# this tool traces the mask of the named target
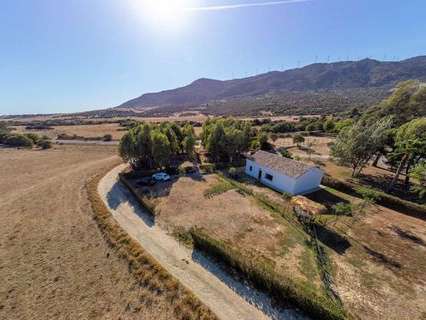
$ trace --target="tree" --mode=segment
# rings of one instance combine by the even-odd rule
[[[326,132],[331,132],[333,131],[335,127],[335,122],[331,119],[326,120],[323,124],[323,130]]]
[[[138,159],[142,167],[148,169],[152,168],[154,165],[154,157],[152,152],[153,148],[152,133],[152,127],[147,124],[143,124],[133,129],[135,136],[135,142],[136,144],[134,148],[136,152],[136,156]]]
[[[350,166],[352,169],[352,176],[355,177],[359,175],[372,156],[378,151],[386,136],[386,132],[389,128],[391,124],[391,118],[386,118],[372,125],[367,125],[360,121],[351,127],[346,127],[340,131],[333,146],[331,148],[331,155],[338,159],[341,164]]]
[[[396,153],[400,153],[401,159],[394,176],[387,190],[391,190],[394,186],[404,166],[407,166],[407,174],[415,158],[421,158],[426,156],[426,117],[412,120],[409,122],[401,126],[397,131],[395,139]]]
[[[153,130],[152,135],[152,155],[154,162],[155,167],[161,168],[167,166],[168,166],[170,160],[171,150],[170,143],[166,135],[159,130]]]
[[[119,144],[119,153],[123,160],[130,163],[133,168],[137,167],[138,156],[137,158],[136,145],[136,140],[135,135],[133,129],[132,129],[122,137]]]
[[[411,170],[410,176],[418,181],[418,184],[415,184],[412,188],[414,192],[418,195],[420,199],[425,199],[426,197],[426,161],[417,164],[412,171]]]
[[[195,139],[195,137],[191,134],[187,134],[189,135],[186,135],[183,141],[183,149],[187,154],[190,159],[193,159],[194,155]]]
[[[305,131],[311,132],[309,131],[315,131],[317,129],[317,125],[316,127],[315,123],[310,123],[305,127]]]
[[[225,150],[225,134],[224,129],[222,123],[216,123],[218,124],[214,124],[208,137],[207,138],[207,150],[210,155],[214,160],[218,161],[223,158]]]
[[[295,143],[299,148],[301,143],[302,145],[305,141],[305,138],[300,134],[297,134],[293,136],[293,143]]]
[[[337,133],[339,133],[343,128],[352,126],[354,123],[355,122],[351,119],[343,119],[345,120],[341,120],[335,123],[335,126],[334,131]]]
[[[266,133],[262,132],[258,134],[257,142],[258,148],[261,150],[269,150],[271,147],[269,143],[268,142],[268,136]]]

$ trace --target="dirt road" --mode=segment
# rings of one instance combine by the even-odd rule
[[[299,314],[291,309],[279,310],[272,307],[268,297],[245,284],[241,283],[230,276],[200,253],[192,251],[180,244],[158,227],[150,216],[138,205],[129,192],[117,181],[118,173],[124,169],[126,165],[120,165],[108,173],[99,183],[98,190],[101,196],[120,225],[134,238],[139,241],[143,248],[156,258],[158,262],[186,286],[192,290],[197,296],[204,303],[221,319],[243,320],[272,319],[305,319]]]
[[[0,147],[0,319],[153,319],[158,320],[175,319],[173,308],[164,297],[151,295],[140,286],[128,271],[128,264],[119,258],[115,252],[108,247],[92,217],[91,206],[87,199],[85,184],[88,178],[94,174],[103,172],[117,162],[116,147],[96,146],[57,146],[47,151],[6,149]]]

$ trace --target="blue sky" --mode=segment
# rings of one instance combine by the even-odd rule
[[[111,107],[144,93],[182,86],[200,77],[223,79],[237,78],[268,71],[287,69],[315,62],[354,59],[369,57],[383,60],[400,59],[426,54],[426,0],[399,1],[371,0],[316,0],[258,6],[245,6],[249,4],[272,1],[260,0],[219,0],[213,1],[191,0],[179,8],[175,6],[159,7],[146,5],[147,0],[1,0],[0,18],[0,114],[71,112]],[[212,11],[211,6],[224,6]],[[237,8],[235,4],[244,4]]]

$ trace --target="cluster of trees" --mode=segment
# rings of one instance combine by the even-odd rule
[[[268,141],[269,136],[265,131],[259,131],[253,127],[249,121],[238,120],[231,118],[212,118],[214,119],[209,119],[203,124],[201,136],[201,142],[208,153],[211,161],[216,162],[233,162],[241,158],[242,153],[246,152],[249,150],[255,150],[259,149],[264,150],[270,150],[272,147]]]
[[[312,132],[314,131],[319,132],[334,133],[338,133],[343,128],[352,125],[354,122],[354,120],[350,118],[344,119],[338,119],[331,117],[324,117],[316,118],[315,117],[309,118],[301,117],[298,122],[278,121],[280,122],[269,122],[261,125],[261,131],[272,133],[270,134],[287,133],[302,131]]]
[[[393,188],[401,173],[405,171],[405,187],[409,189],[412,168],[426,159],[426,85],[416,81],[408,81],[400,84],[391,96],[369,110],[356,121],[341,128],[336,140],[331,149],[332,155],[342,163],[352,167],[353,176],[359,176],[364,168],[370,160],[374,160],[372,165],[377,165],[379,159],[383,157],[395,171],[394,177],[388,186],[388,192]],[[418,177],[424,167],[420,166],[414,175]]]
[[[217,118],[213,119],[209,119],[203,124],[201,136],[201,143],[207,151],[211,160],[215,162],[232,162],[238,159],[241,154],[249,150],[250,146],[256,143],[260,146],[267,143],[268,138],[267,134],[262,135],[259,139],[254,139],[257,135],[257,131],[252,129],[251,125],[245,121],[240,121],[230,118]]]
[[[0,144],[2,144],[13,147],[31,148],[35,145],[43,149],[48,149],[52,147],[50,139],[46,136],[40,136],[36,134],[32,133],[23,133],[25,134],[14,133],[4,124],[0,123]]]
[[[194,149],[196,141],[193,128],[189,123],[182,127],[174,123],[165,122],[158,125],[145,123],[134,126],[122,137],[119,147],[119,152],[122,158],[127,161],[135,168],[151,169],[169,167],[173,156],[180,154],[186,154],[191,160],[194,156]]]

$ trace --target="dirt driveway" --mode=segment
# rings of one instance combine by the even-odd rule
[[[242,283],[237,281],[219,268],[212,262],[199,253],[188,249],[166,234],[135,201],[127,190],[117,181],[118,173],[126,167],[121,165],[109,172],[99,183],[98,190],[101,196],[120,225],[134,238],[139,241],[143,248],[158,260],[157,261],[186,286],[192,290],[200,300],[204,303],[221,319],[245,320],[268,319],[307,319],[291,309],[279,310],[272,307],[270,300],[267,296]]]

